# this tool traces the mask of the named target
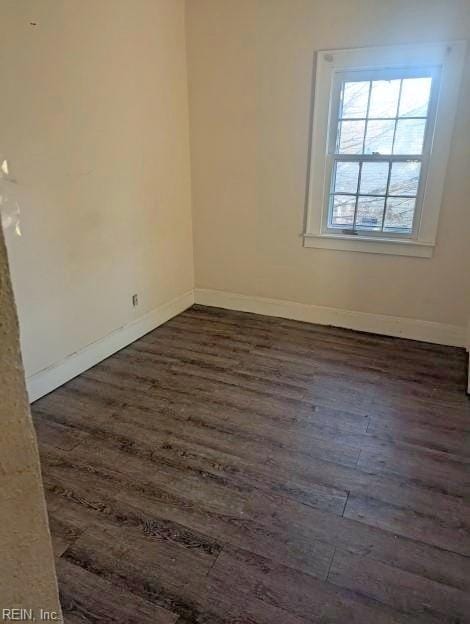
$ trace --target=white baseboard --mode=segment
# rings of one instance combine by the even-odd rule
[[[195,289],[195,303],[204,305],[279,317],[289,319],[356,330],[446,345],[462,347],[466,347],[466,327],[414,319],[353,311],[336,308],[298,303],[289,301],[250,296],[222,291],[203,289]]]
[[[48,367],[28,377],[26,381],[30,402],[32,402],[48,393],[111,355],[167,321],[182,312],[194,303],[194,291],[189,291],[167,303],[162,305],[139,318],[113,331],[109,334],[78,351],[68,356],[63,360]]]
[[[34,401],[58,387],[182,312],[194,303],[215,307],[248,312],[324,325],[328,325],[452,346],[468,347],[467,328],[458,326],[414,319],[366,313],[260,297],[255,297],[222,291],[203,289],[187,292],[130,323],[115,330],[109,334],[58,362],[30,376],[26,380],[30,401]]]

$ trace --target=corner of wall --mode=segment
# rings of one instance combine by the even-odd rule
[[[2,229],[0,225],[0,386],[2,390],[2,398],[0,402],[0,420],[2,428],[0,439],[0,550],[2,554],[2,563],[0,573],[0,604],[2,609],[25,608],[31,609],[38,614],[40,609],[57,613],[60,618],[60,607],[54,561],[35,435],[28,405],[20,351],[18,322],[9,273],[9,269]]]

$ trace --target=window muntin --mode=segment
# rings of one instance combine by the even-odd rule
[[[330,151],[332,155],[326,230],[352,234],[409,237],[414,233],[420,206],[420,183],[426,164],[426,147],[432,127],[433,105],[432,99],[436,78],[431,68],[424,72],[409,70],[398,71],[376,70],[369,72],[345,72],[337,74],[332,107],[330,131]]]

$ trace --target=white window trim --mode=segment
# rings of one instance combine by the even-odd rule
[[[467,42],[455,41],[417,45],[407,45],[363,48],[359,49],[318,51],[317,55],[309,182],[306,225],[303,240],[306,247],[425,257],[431,257],[436,243],[439,215],[457,105]],[[394,69],[411,67],[438,69],[440,74],[436,102],[435,121],[431,138],[432,146],[427,163],[427,169],[421,181],[422,204],[415,233],[410,237],[351,235],[326,231],[325,218],[329,192],[329,152],[331,145],[329,138],[330,116],[337,113],[331,109],[335,99],[332,94],[335,75],[339,72],[361,70]]]

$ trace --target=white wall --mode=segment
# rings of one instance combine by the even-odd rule
[[[8,235],[9,253],[22,333],[22,348],[26,374],[30,376],[194,288],[191,220],[187,85],[183,0],[2,0],[0,26],[0,151],[9,159],[13,175],[17,178],[23,237]],[[138,292],[140,305],[133,310],[130,297]]]
[[[463,342],[470,305],[470,65],[467,60],[446,182],[436,250],[433,259],[415,258],[304,248],[300,237],[303,228],[314,50],[470,38],[470,9],[468,0],[236,0],[187,0],[187,27],[193,204],[197,288],[285,300],[312,305],[444,324],[444,334]],[[203,301],[224,302],[228,298],[203,296]],[[424,330],[440,336],[434,325],[420,325]]]

